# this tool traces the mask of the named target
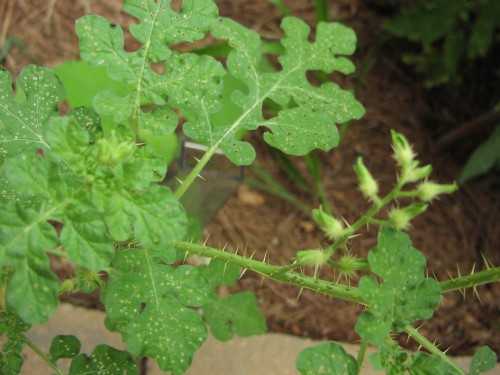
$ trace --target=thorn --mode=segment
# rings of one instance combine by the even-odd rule
[[[198,174],[197,177],[204,181],[207,180],[200,174]]]
[[[461,277],[462,276],[459,268],[459,266],[457,263],[457,269],[458,277]]]
[[[247,270],[247,268],[244,268],[242,272],[239,277],[239,279],[241,279]]]
[[[264,283],[265,276],[262,276],[260,283],[260,287],[262,287],[263,281]]]
[[[249,259],[253,259],[253,255],[254,256],[256,252],[255,249],[251,255],[250,255]]]
[[[235,255],[239,255],[238,254],[239,247],[237,246],[234,253]]]
[[[264,255],[264,257],[262,261],[264,264],[266,262],[266,258],[268,255],[267,249]],[[269,262],[269,259],[268,260]]]
[[[224,263],[223,276],[225,275],[228,263],[226,262]]]
[[[304,289],[305,288],[300,288],[299,292],[297,296],[296,301],[298,301]]]
[[[208,233],[208,234],[205,240],[204,241],[203,246],[206,246],[210,237],[211,233]]]
[[[441,295],[440,298],[440,302],[442,306],[443,307],[444,307],[444,303],[446,300],[445,296],[443,295]]]
[[[443,350],[443,353],[446,354],[447,354],[447,352],[452,348],[451,344],[447,349]]]
[[[484,254],[482,252],[482,258],[485,265],[486,270],[489,270],[493,268],[493,267],[492,263],[488,260]]]
[[[221,250],[224,252],[225,252],[228,245],[227,242],[222,248]]]
[[[479,301],[481,305],[483,304],[478,291],[477,289],[478,285],[474,285],[472,289],[473,289],[473,295],[475,295]]]
[[[192,157],[196,160],[197,164],[198,163],[201,161],[195,156]]]
[[[183,183],[183,181],[179,178],[176,176],[175,179],[176,179],[178,183],[182,185]]]
[[[184,259],[183,258],[183,263],[185,263],[188,256],[188,252],[185,252]]]

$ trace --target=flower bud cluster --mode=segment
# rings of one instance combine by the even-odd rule
[[[104,164],[114,166],[122,162],[128,158],[134,153],[136,146],[132,141],[120,141],[113,131],[110,136],[106,138],[99,139],[96,143],[97,147],[97,157],[100,162]]]
[[[415,198],[423,202],[429,202],[436,198],[439,194],[448,194],[454,192],[457,188],[456,183],[450,184],[439,184],[435,182],[426,180],[432,171],[432,167],[430,165],[419,167],[419,161],[415,159],[416,155],[406,138],[401,134],[391,130],[393,144],[394,158],[401,170],[399,177],[399,186],[403,187],[407,183],[421,182],[414,190],[407,192],[400,192],[396,195]],[[393,227],[400,230],[404,230],[408,228],[412,219],[421,214],[427,209],[428,205],[425,203],[415,203],[403,208],[394,208],[390,211],[389,216],[388,223]]]

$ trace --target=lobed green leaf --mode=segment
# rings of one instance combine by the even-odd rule
[[[359,289],[362,297],[368,303],[369,309],[361,314],[356,325],[356,331],[366,340],[376,345],[381,345],[392,331],[399,332],[408,324],[417,320],[430,318],[440,299],[441,292],[438,282],[433,279],[425,277],[425,258],[420,252],[412,247],[410,239],[405,233],[383,227],[380,231],[377,246],[368,253],[368,262],[372,271],[380,276],[383,281],[379,283],[370,275],[362,277],[359,284]]]
[[[353,64],[341,55],[352,54],[355,46],[355,36],[352,30],[342,25],[321,23],[318,27],[315,42],[308,42],[310,29],[303,21],[289,16],[283,20],[282,25],[285,35],[282,41],[285,51],[279,58],[282,70],[270,73],[261,71],[260,64],[262,53],[262,44],[258,35],[229,19],[222,19],[212,26],[212,34],[217,38],[226,40],[233,49],[227,60],[227,70],[247,86],[247,92],[235,92],[232,97],[234,103],[242,108],[242,115],[233,123],[210,131],[214,143],[221,142],[221,147],[229,158],[236,164],[249,164],[254,160],[255,152],[249,144],[238,141],[234,138],[235,132],[242,129],[252,130],[262,125],[270,130],[263,136],[267,142],[288,154],[303,155],[315,148],[329,150],[338,143],[338,134],[335,124],[361,117],[365,111],[350,93],[342,91],[334,83],[325,83],[319,88],[308,83],[306,71],[319,70],[329,73],[339,71],[345,74],[353,71]],[[276,116],[266,120],[263,116],[263,104],[268,98],[283,106],[290,103],[295,103],[293,107],[282,109]],[[198,139],[197,133],[203,131],[202,126],[186,124],[185,131],[188,136]]]
[[[107,325],[112,329],[121,332],[125,343],[133,355],[153,357],[164,371],[170,370],[175,374],[183,373],[189,366],[195,352],[207,338],[207,331],[199,313],[189,307],[200,306],[206,303],[209,291],[206,279],[194,268],[190,266],[172,267],[164,263],[164,253],[147,249],[122,250],[115,259],[115,265],[120,272],[111,278],[103,292],[102,297],[107,313]]]
[[[8,265],[12,267],[14,272],[7,285],[7,303],[12,306],[23,320],[32,324],[46,322],[58,306],[57,292],[58,284],[57,279],[50,268],[49,260],[46,251],[54,248],[57,243],[57,235],[55,230],[46,220],[54,209],[38,212],[28,208],[24,209],[16,202],[0,204],[1,215],[0,216],[0,267]]]

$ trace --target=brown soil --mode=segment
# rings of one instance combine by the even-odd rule
[[[354,57],[358,66],[368,62],[373,64],[362,80],[356,95],[366,108],[366,114],[362,120],[351,124],[347,137],[341,147],[328,153],[320,153],[325,188],[335,213],[352,223],[368,205],[357,189],[352,166],[357,156],[361,155],[386,192],[394,182],[395,168],[390,156],[390,128],[402,132],[409,138],[423,163],[433,162],[434,170],[433,177],[440,182],[449,182],[457,178],[467,154],[456,154],[464,150],[453,145],[437,153],[435,139],[443,130],[441,123],[460,123],[478,114],[470,103],[454,103],[454,108],[442,106],[421,89],[419,82],[394,59],[388,49],[371,49],[380,36],[377,26],[381,18],[360,0],[331,1],[331,18],[345,22],[356,30],[362,48]],[[446,280],[450,275],[465,274],[484,268],[483,256],[496,265],[500,264],[500,231],[497,223],[500,201],[497,181],[491,176],[468,182],[454,195],[437,200],[424,215],[415,221],[410,233],[415,246],[427,256],[429,273]],[[273,264],[288,264],[297,250],[326,245],[322,233],[315,229],[308,215],[273,196],[243,185],[221,210],[205,230],[205,235],[210,234],[209,243],[216,245],[227,245],[228,249],[249,249],[259,259],[267,258]],[[11,36],[18,37],[27,48],[12,47],[4,62],[5,67],[16,75],[26,64],[36,63],[50,66],[78,56],[77,38],[74,34],[74,20],[86,13],[100,14],[121,25],[129,25],[132,19],[120,12],[121,1],[77,0],[73,1],[19,0],[2,0],[0,4],[0,47]],[[360,308],[355,305],[317,295],[307,290],[303,291],[267,280],[247,271],[234,289],[254,290],[272,331],[284,332],[306,337],[350,341],[359,340],[353,328]],[[478,287],[481,303],[472,294],[448,293],[433,318],[423,325],[420,331],[457,355],[470,354],[480,345],[487,345],[500,353],[500,285]],[[264,0],[218,0],[221,14],[234,18],[272,40],[280,36],[280,12]],[[259,135],[255,134],[249,138],[258,150],[258,165],[264,168],[312,207],[318,205],[286,179]],[[351,246],[353,253],[364,256],[375,243],[374,228],[353,239]],[[313,24],[314,20],[313,2],[304,0],[285,1],[296,15]],[[354,84],[352,80],[336,77],[343,88]],[[414,347],[412,343],[401,337],[402,345]],[[482,97],[490,93],[474,92],[471,96]],[[370,62],[365,58],[370,51],[374,57]],[[303,161],[297,157],[296,164],[302,167]],[[454,112],[461,107],[468,107],[463,112]],[[322,270],[321,276],[333,278]],[[89,300],[77,303],[96,303]]]

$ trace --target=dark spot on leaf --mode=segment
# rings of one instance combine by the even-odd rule
[[[114,28],[118,25],[115,23],[110,23],[110,27],[113,28]]]

